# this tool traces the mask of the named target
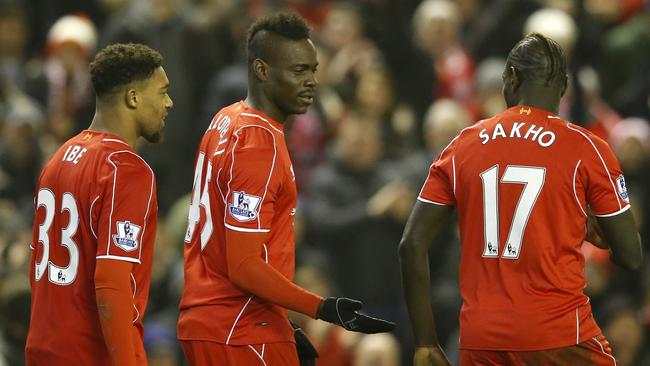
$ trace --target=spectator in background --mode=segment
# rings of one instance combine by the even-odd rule
[[[476,74],[477,96],[478,119],[484,119],[497,114],[503,111],[507,108],[502,96],[502,71],[505,65],[505,59],[493,57],[483,60],[478,66]]]
[[[328,13],[321,31],[319,39],[331,55],[326,77],[329,81],[341,95],[343,99],[348,99],[354,95],[354,85],[361,72],[365,69],[380,62],[381,54],[372,40],[367,37],[359,8],[351,3],[345,2],[338,2]]]
[[[44,75],[48,86],[48,93],[46,104],[48,129],[52,138],[45,151],[46,157],[76,132],[82,129],[92,117],[94,104],[88,64],[95,52],[97,44],[97,36],[95,26],[90,19],[77,15],[67,15],[58,19],[50,29],[47,38],[47,57],[43,66]]]
[[[399,320],[402,313],[401,306],[398,263],[392,252],[396,244],[392,240],[397,240],[411,203],[410,194],[404,182],[398,180],[394,171],[386,169],[382,163],[383,147],[379,125],[355,112],[349,114],[341,124],[337,136],[332,142],[332,155],[314,171],[307,196],[306,212],[308,223],[308,240],[327,254],[331,261],[334,282],[341,295],[354,294],[360,297],[370,312],[380,314],[394,321]],[[381,283],[381,286],[368,286],[372,283]]]
[[[381,158],[396,159],[403,158],[416,149],[417,140],[416,135],[417,128],[414,113],[409,106],[397,100],[394,84],[389,69],[378,64],[360,71],[355,90],[355,99],[351,106],[357,112],[363,114],[365,118],[378,126],[383,140],[384,152]]]
[[[414,30],[418,46],[431,57],[437,83],[435,96],[455,99],[460,102],[475,115],[475,107],[473,103],[475,92],[474,79],[475,67],[474,60],[462,43],[460,38],[461,16],[460,10],[457,4],[449,0],[425,0],[418,6],[413,17]]]

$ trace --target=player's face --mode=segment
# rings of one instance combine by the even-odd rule
[[[265,87],[265,92],[269,100],[273,102],[282,114],[286,116],[294,114],[303,114],[313,102],[318,82],[315,75],[318,64],[315,48],[311,40],[290,40],[284,39],[279,42],[273,56],[268,60],[269,74]]]
[[[141,91],[139,94],[142,98],[138,121],[141,136],[150,142],[154,143],[159,142],[162,138],[162,130],[165,124],[164,120],[167,115],[168,110],[174,105],[167,92],[169,85],[169,81],[163,68],[159,67],[154,72],[150,78],[143,82]]]

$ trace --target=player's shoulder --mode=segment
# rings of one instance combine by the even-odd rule
[[[496,116],[490,118],[482,119],[462,129],[451,142],[450,145],[459,145],[464,144],[469,141],[474,141],[474,137],[478,136],[478,134],[492,124],[497,123],[494,121],[498,121],[498,118]]]
[[[131,149],[121,149],[117,146],[112,146],[104,149],[103,153],[104,157],[103,158],[104,166],[110,170],[117,172],[121,175],[126,175],[143,178],[153,176],[153,171],[146,161]]]
[[[572,137],[576,141],[576,145],[578,144],[583,146],[590,147],[600,150],[603,149],[609,149],[609,144],[604,140],[600,137],[586,128],[567,121],[563,121],[565,127],[567,131],[567,135]]]

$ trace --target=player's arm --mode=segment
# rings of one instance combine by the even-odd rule
[[[135,350],[132,337],[132,303],[131,273],[133,264],[129,262],[108,259],[97,261],[95,273],[95,291],[97,304],[102,331],[107,348],[114,365],[136,365]]]
[[[432,352],[431,347],[441,352],[439,340],[435,328],[435,323],[431,307],[430,296],[431,281],[430,280],[428,250],[430,244],[448,220],[453,211],[453,206],[430,204],[417,201],[407,222],[403,236],[399,245],[399,256],[403,287],[409,314],[415,337],[416,347],[430,349],[426,351],[418,351],[427,353]]]
[[[119,151],[108,156],[105,174],[98,183],[98,187],[102,187],[98,193],[102,198],[101,203],[93,206],[91,227],[97,234],[96,260],[94,277],[95,293],[100,321],[105,343],[114,365],[136,365],[136,352],[140,347],[138,334],[133,324],[134,316],[134,296],[136,289],[132,284],[132,272],[135,266],[141,263],[142,247],[153,245],[154,235],[156,228],[156,211],[155,182],[153,173],[140,157],[129,151]]]
[[[290,281],[274,268],[264,261],[260,255],[263,251],[263,244],[268,236],[267,232],[243,232],[226,229],[226,246],[228,270],[228,275],[231,281],[241,288],[265,300],[316,319],[318,307],[323,298],[296,285]]]
[[[228,275],[231,281],[241,288],[267,301],[281,306],[343,327],[348,330],[366,333],[389,332],[394,328],[394,324],[381,319],[377,319],[358,312],[362,307],[362,302],[345,298],[336,298],[332,297],[325,299],[294,284],[262,259],[260,255],[268,233],[259,232],[255,233],[238,231],[226,229],[226,240]]]
[[[604,242],[609,246],[610,256],[613,262],[627,269],[635,270],[639,269],[643,260],[643,255],[640,236],[630,209],[620,214],[608,217],[597,217],[597,221],[602,230],[602,234],[604,237]]]
[[[579,177],[582,184],[586,186],[586,196],[589,207],[601,229],[604,242],[600,247],[609,247],[612,260],[619,265],[628,269],[638,269],[642,262],[641,242],[634,219],[630,210],[629,196],[620,165],[609,145],[604,141],[594,136],[588,137],[590,144],[584,144]]]

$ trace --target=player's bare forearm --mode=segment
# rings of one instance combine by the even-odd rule
[[[431,308],[430,295],[430,285],[428,253],[425,250],[424,253],[408,241],[402,241],[399,248],[400,263],[403,287],[408,310],[415,338],[416,345],[435,345],[439,343],[435,329],[435,324]]]
[[[400,265],[404,292],[417,346],[434,346],[439,344],[429,296],[431,284],[429,269],[428,252],[429,245],[437,235],[443,225],[451,214],[453,207],[447,206],[437,206],[423,203],[418,201],[415,205],[406,226],[399,248]]]
[[[627,269],[636,270],[640,267],[643,260],[643,256],[641,240],[631,211],[628,210],[618,215],[609,217],[598,217],[598,223],[602,229],[603,235],[610,248],[610,258],[617,264]]]

